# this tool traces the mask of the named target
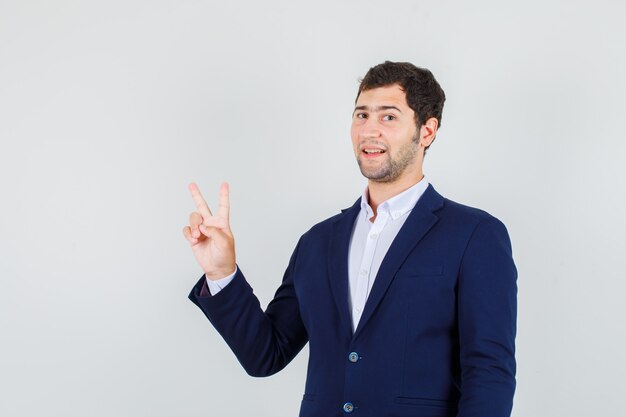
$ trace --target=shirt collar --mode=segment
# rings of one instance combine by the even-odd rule
[[[380,204],[377,211],[379,212],[385,212],[394,220],[404,215],[412,209],[428,187],[429,183],[425,175],[420,181],[404,191],[392,197]],[[369,203],[369,198],[368,187],[366,186],[361,198],[361,213],[365,213],[368,219],[373,216],[373,211]]]

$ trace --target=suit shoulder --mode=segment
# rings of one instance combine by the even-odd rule
[[[466,205],[444,198],[444,203],[442,208],[436,213],[445,224],[453,230],[463,233],[466,237],[468,242],[473,239],[479,241],[483,240],[488,241],[500,242],[506,247],[511,248],[511,244],[508,229],[501,220],[484,210]]]
[[[332,224],[340,218],[344,213],[338,213],[334,215],[315,224],[303,235],[310,235],[323,233],[330,230]]]
[[[461,223],[474,225],[475,226],[480,223],[487,222],[503,224],[499,219],[488,212],[482,209],[459,203],[444,197],[444,204],[437,214],[450,220]]]
[[[304,233],[302,237],[310,237],[314,236],[321,237],[328,235],[332,232],[332,225],[341,219],[345,216],[349,216],[352,211],[353,216],[356,211],[360,210],[359,203],[360,205],[360,196],[354,204],[350,207],[343,209],[339,212],[313,225],[308,231]]]

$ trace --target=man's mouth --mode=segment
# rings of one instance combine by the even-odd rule
[[[363,154],[365,158],[375,158],[385,153],[385,150],[377,148],[366,148],[362,150],[362,154]]]

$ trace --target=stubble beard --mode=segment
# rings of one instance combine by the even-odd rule
[[[418,152],[419,137],[417,131],[410,142],[404,145],[399,149],[397,157],[394,160],[389,153],[381,165],[377,167],[366,167],[367,162],[363,160],[361,153],[357,158],[358,165],[363,176],[372,181],[382,183],[388,183],[397,180],[410,164],[414,162]]]

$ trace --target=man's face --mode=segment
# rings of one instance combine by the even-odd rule
[[[414,111],[407,105],[405,93],[398,84],[376,88],[362,92],[358,98],[352,118],[351,136],[354,150],[362,175],[374,182],[392,182],[397,180],[400,176],[421,168],[421,164],[418,160],[418,147],[419,133],[416,127]]]

